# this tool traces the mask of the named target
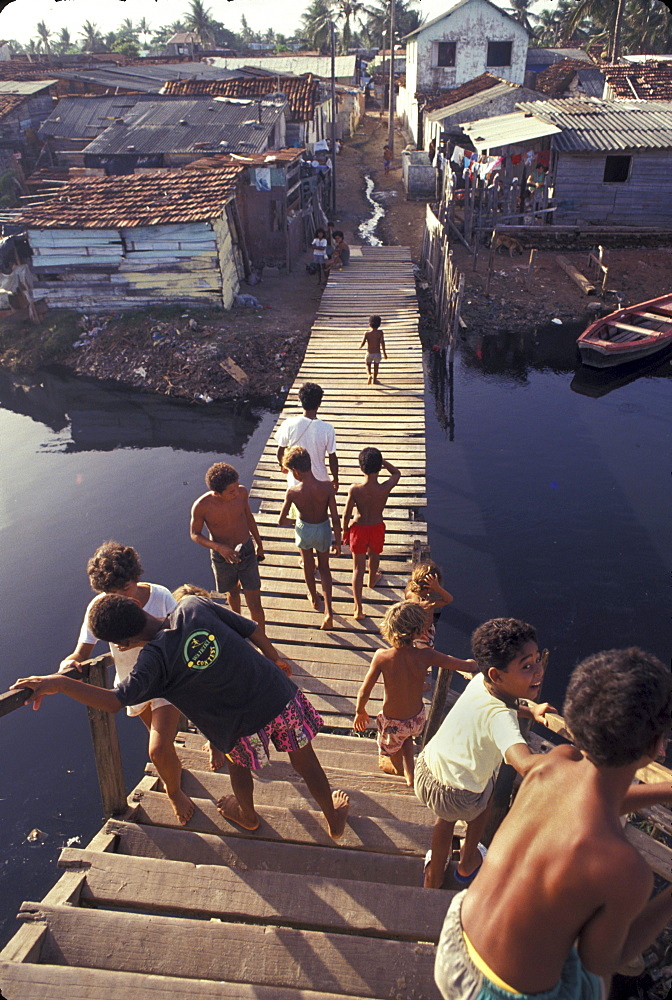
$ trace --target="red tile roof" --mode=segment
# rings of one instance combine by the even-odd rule
[[[584,70],[591,65],[584,60],[578,60],[567,58],[551,65],[536,76],[534,89],[551,97],[559,97],[564,95],[577,72]]]
[[[661,100],[672,101],[672,63],[655,60],[638,64],[603,66],[602,71],[616,98],[624,99]]]
[[[234,163],[244,166],[269,166],[274,163],[288,164],[302,157],[303,150],[294,148],[277,150],[267,150],[261,153],[239,154],[216,154],[203,157],[190,163],[188,169],[208,169],[225,166]]]
[[[292,122],[308,121],[312,119],[316,105],[319,101],[319,82],[311,73],[300,77],[266,76],[262,77],[213,80],[173,80],[164,84],[163,93],[171,95],[200,96],[224,96],[234,98],[246,98],[261,97],[274,92],[281,92],[287,95]]]
[[[422,109],[427,112],[446,107],[490,89],[495,86],[509,82],[491,74],[485,73],[455,88],[445,91],[430,91],[418,92],[416,96]],[[512,87],[518,86],[516,84],[508,84]]]
[[[127,228],[174,223],[209,221],[221,215],[223,206],[233,195],[237,178],[244,168],[234,162],[208,171],[185,169],[181,171],[162,172],[106,177],[81,177],[63,185],[55,195],[36,204],[26,206],[20,221],[30,228],[59,228],[78,229]]]
[[[24,101],[25,101],[28,95],[2,94],[0,97],[0,119],[4,118]]]

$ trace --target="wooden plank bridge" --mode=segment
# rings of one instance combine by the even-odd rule
[[[365,620],[353,621],[349,559],[333,560],[335,630],[320,631],[321,617],[307,602],[292,531],[276,525],[286,483],[277,466],[275,442],[271,438],[257,467],[252,492],[260,506],[258,517],[267,555],[262,567],[262,587],[270,634],[332,732],[318,735],[314,745],[331,783],[350,793],[351,814],[344,838],[336,844],[328,837],[321,814],[284,756],[257,776],[255,796],[262,822],[258,832],[248,833],[221,818],[214,801],[231,791],[228,775],[210,772],[199,734],[179,732],[176,743],[184,767],[183,786],[197,807],[187,827],[179,827],[152,764],[130,797],[85,849],[64,848],[58,863],[66,873],[42,901],[22,904],[22,927],[0,955],[0,987],[8,1000],[157,1000],[336,1000],[343,997],[373,1000],[440,1000],[433,978],[434,949],[452,892],[422,889],[422,859],[429,842],[432,817],[401,780],[378,773],[376,744],[350,735],[356,691],[379,642],[377,627],[387,605],[401,598],[414,556],[426,552],[423,378],[413,278],[408,250],[383,246],[354,252],[348,270],[334,275],[325,291],[302,367],[279,421],[297,412],[296,388],[305,380],[316,381],[326,389],[319,415],[335,424],[343,487],[358,476],[357,453],[369,443],[378,446],[404,474],[385,513],[388,530],[382,564],[385,585],[365,591]],[[370,313],[381,314],[390,356],[381,366],[381,385],[365,386],[364,354],[357,350]],[[630,835],[655,870],[672,882],[672,851],[631,826]],[[672,835],[672,815],[665,809],[648,810],[647,819],[655,828]],[[642,780],[670,780],[670,772],[651,764]],[[369,705],[372,716],[380,708],[382,691],[376,689]],[[543,751],[549,744],[532,736],[532,747]],[[23,691],[0,696],[18,704]],[[566,736],[560,717],[555,728]]]
[[[214,801],[231,790],[228,775],[211,772],[198,734],[181,732],[176,739],[184,768],[183,787],[196,803],[195,813],[186,828],[179,828],[152,764],[130,797],[127,812],[110,819],[86,849],[65,848],[58,863],[67,872],[42,902],[22,904],[23,925],[0,957],[0,985],[9,1000],[114,998],[131,993],[139,1000],[157,997],[281,1000],[331,1000],[340,997],[437,999],[433,978],[434,949],[450,895],[422,890],[422,859],[428,844],[431,816],[402,781],[378,773],[376,743],[346,734],[351,731],[356,693],[379,641],[378,624],[388,604],[402,598],[414,554],[426,551],[423,372],[414,281],[409,251],[403,247],[354,249],[349,269],[333,274],[324,293],[302,367],[278,422],[300,411],[296,391],[304,381],[316,381],[326,389],[319,416],[335,424],[340,471],[339,507],[343,507],[347,485],[360,475],[356,456],[363,447],[375,444],[403,473],[388,505],[382,586],[365,591],[364,621],[352,619],[351,559],[333,560],[335,629],[320,631],[322,616],[309,605],[292,531],[276,525],[287,482],[278,467],[272,436],[257,467],[252,492],[267,557],[262,566],[262,594],[269,636],[292,666],[294,675],[333,732],[319,735],[314,744],[331,782],[350,793],[352,818],[338,846],[328,836],[320,813],[285,757],[276,761],[257,778],[255,796],[263,823],[252,835],[223,820]],[[382,362],[378,386],[366,386],[365,353],[357,349],[373,312],[382,316],[390,360]],[[377,688],[368,707],[374,716],[383,702]]]

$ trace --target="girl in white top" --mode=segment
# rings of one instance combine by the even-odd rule
[[[153,584],[140,582],[142,568],[136,549],[110,540],[100,546],[88,562],[87,570],[91,586],[99,594],[88,604],[76,649],[60,663],[59,672],[79,668],[79,664],[90,657],[97,641],[88,628],[88,615],[92,605],[104,594],[114,593],[130,598],[156,618],[163,619],[177,607],[177,602],[166,588]],[[181,765],[173,745],[179,719],[179,711],[165,699],[159,698],[146,703],[128,708],[128,714],[139,716],[149,731],[149,755],[158,772],[179,822],[183,825],[187,823],[194,811],[194,803],[181,790]],[[136,662],[141,646],[123,650],[111,642],[110,647],[116,670],[116,684],[128,676]]]
[[[315,238],[312,242],[313,250],[313,262],[317,267],[317,282],[321,284],[324,274],[324,266],[326,259],[326,255],[327,241],[325,231],[319,227],[316,232]]]

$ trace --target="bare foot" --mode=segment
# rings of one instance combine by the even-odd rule
[[[193,815],[195,810],[195,806],[191,799],[179,788],[174,794],[168,796],[175,813],[177,820],[180,825],[186,825]]]
[[[386,774],[396,776],[403,776],[403,771],[396,768],[390,758],[383,755],[379,755],[378,762],[378,766],[381,771]]]
[[[336,814],[333,824],[329,824],[329,835],[335,840],[340,839],[344,832],[349,811],[349,796],[341,790],[337,790],[332,792],[332,798],[333,804]]]
[[[307,593],[306,597],[311,604],[314,610],[319,611],[320,609],[320,605],[322,601],[322,597],[318,594],[314,597],[309,593]]]
[[[362,609],[355,606],[352,617],[357,621],[363,620],[365,616]]]
[[[217,809],[224,818],[240,826],[244,829],[252,832],[258,829],[260,825],[260,820],[254,809],[249,814],[243,811],[238,801],[234,795],[228,795],[222,797],[217,803]]]
[[[226,755],[212,744],[207,742],[202,745],[202,750],[208,752],[210,757],[210,769],[213,771],[217,771],[226,763]]]
[[[382,572],[378,572],[373,580],[369,579],[369,587],[374,588],[382,581],[383,577]]]
[[[329,630],[333,629],[334,625],[333,617],[330,615],[326,615],[321,626],[320,625],[321,630]]]
[[[372,384],[373,380],[372,376],[369,376],[367,380],[367,384]]]

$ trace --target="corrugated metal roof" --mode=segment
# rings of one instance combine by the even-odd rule
[[[509,145],[527,142],[561,132],[558,127],[546,122],[526,111],[517,111],[512,113],[460,124],[462,129],[469,138],[479,154],[483,151]],[[536,107],[539,102],[533,102],[521,106],[528,108]]]
[[[144,155],[171,152],[193,152],[203,148],[203,143],[211,143],[214,148],[220,148],[223,142],[227,152],[260,152],[265,149],[275,124],[287,107],[286,102],[248,101],[216,97],[214,98],[168,99],[138,103],[124,116],[122,123],[114,123],[89,144],[83,151],[88,154],[105,155],[123,153]]]
[[[55,73],[59,78],[113,88],[121,88],[149,93],[158,93],[166,81],[182,79],[219,79],[232,75],[208,64],[196,62],[169,64],[152,64],[117,67],[85,68],[59,71]]]
[[[267,95],[271,93],[283,93],[287,96],[292,121],[299,122],[310,121],[314,115],[315,107],[319,99],[320,82],[311,74],[301,77],[271,76],[202,81],[192,80],[167,82],[162,92],[166,94],[191,96],[204,95],[212,96],[216,95],[243,98]]]
[[[41,138],[50,137],[84,138],[93,139],[110,126],[115,119],[121,117],[142,100],[155,100],[154,95],[134,94],[119,95],[85,96],[69,95],[61,98],[48,119],[42,124],[39,134]]]
[[[520,87],[506,83],[497,83],[489,88],[455,103],[439,107],[429,113],[425,112],[425,118],[439,121],[448,117],[456,117],[484,103],[509,95],[514,91],[523,90]]]
[[[309,56],[297,54],[268,57],[257,57],[250,55],[243,57],[209,57],[213,66],[233,70],[248,67],[257,67],[274,73],[300,75],[311,73],[321,77],[331,77],[331,57],[313,55]],[[335,77],[354,77],[356,70],[356,56],[335,56]]]
[[[57,84],[59,80],[53,79],[45,80],[0,80],[0,94],[13,94],[25,96],[30,96],[50,86]]]
[[[559,151],[594,151],[607,152],[630,149],[659,149],[672,148],[672,102],[618,101],[606,101],[595,98],[569,98],[554,100],[533,102],[524,106],[539,119],[557,126],[562,132],[553,138],[553,148]]]
[[[590,64],[592,61],[589,55],[581,49],[573,48],[559,48],[529,47],[527,55],[526,64],[529,69],[537,65],[549,65],[560,61],[566,58],[583,61]]]
[[[19,221],[30,229],[48,228],[89,229],[126,228],[174,223],[209,221],[220,216],[224,205],[233,196],[237,177],[244,168],[236,163],[208,171],[200,169],[106,177],[83,177],[63,185],[55,195],[23,210]]]

